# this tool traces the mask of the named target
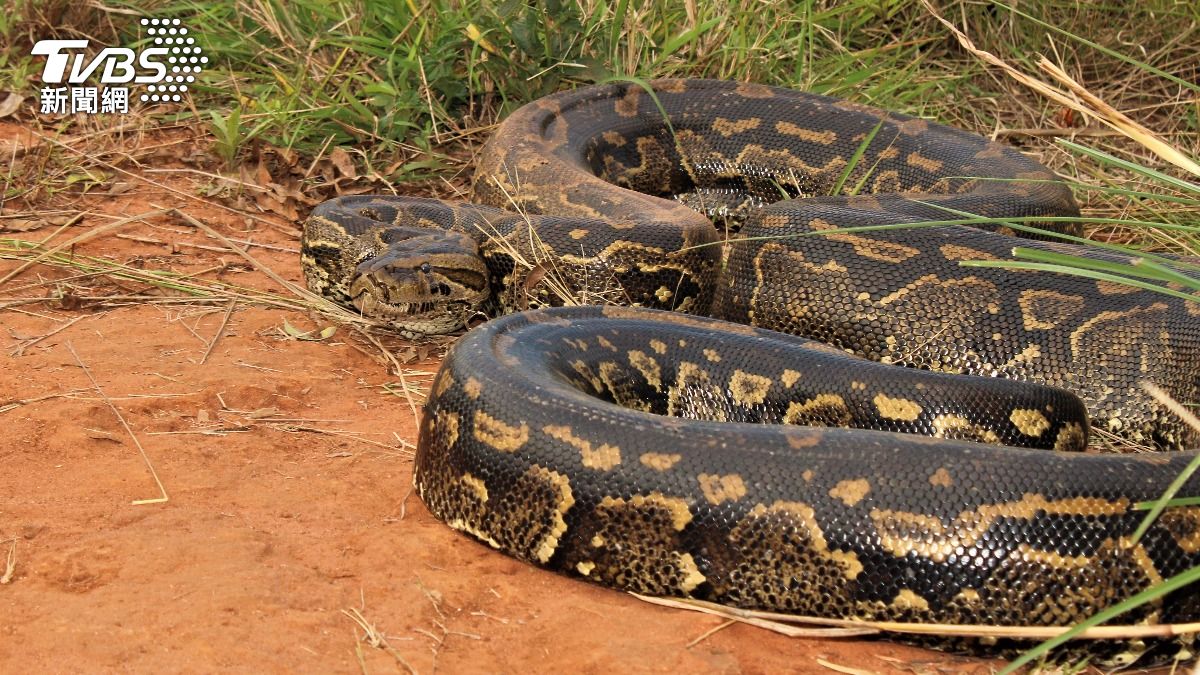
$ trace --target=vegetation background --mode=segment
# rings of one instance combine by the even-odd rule
[[[963,28],[977,46],[1038,79],[1047,79],[1035,64],[1042,55],[1090,92],[1194,158],[1200,151],[1200,4],[1186,0],[1150,0],[1146,2],[947,0],[934,5],[908,0],[736,0],[732,2],[593,0],[490,1],[468,0],[264,0],[71,2],[64,0],[13,0],[0,18],[0,88],[28,98],[10,112],[58,135],[120,125],[124,133],[183,127],[209,140],[217,172],[232,172],[271,153],[284,155],[284,163],[304,168],[288,186],[307,203],[355,187],[444,194],[460,191],[474,151],[506,111],[552,91],[615,76],[697,76],[754,81],[818,92],[953,124],[1018,145],[1084,187],[1113,188],[1131,180],[1126,168],[1089,160],[1055,140],[1072,139],[1153,168],[1163,161],[1096,118],[1040,95],[966,49],[939,17]],[[28,54],[39,38],[88,38],[101,45],[143,46],[150,39],[135,19],[145,15],[182,17],[210,60],[185,109],[144,108],[124,118],[31,116],[43,61]],[[42,168],[59,168],[33,181],[9,179],[3,198],[34,200],[104,181],[78,155],[51,159]],[[1083,189],[1079,196],[1092,215],[1190,222],[1178,204],[1146,204],[1109,191]],[[1143,231],[1140,235],[1177,248],[1196,244],[1191,237]],[[87,154],[101,151],[113,140],[97,133]],[[333,176],[312,168],[336,154]],[[139,160],[137,148],[126,148],[125,163]]]

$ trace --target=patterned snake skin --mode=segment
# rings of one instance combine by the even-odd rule
[[[1130,537],[1145,514],[1133,505],[1159,496],[1195,454],[1081,455],[1090,424],[1130,441],[1169,450],[1196,446],[1198,436],[1143,393],[1137,382],[1150,379],[1184,402],[1200,400],[1200,308],[1184,300],[1080,277],[961,266],[962,261],[1007,259],[1014,245],[1081,254],[1067,244],[1014,239],[1005,223],[822,233],[826,230],[916,222],[1078,215],[1071,195],[1050,173],[1017,152],[963,131],[828,98],[770,87],[701,80],[653,81],[654,96],[635,84],[590,87],[537,100],[507,118],[479,158],[472,205],[393,197],[345,197],[317,207],[304,228],[303,265],[309,287],[410,332],[449,332],[477,314],[535,309],[488,322],[456,343],[435,381],[421,426],[414,480],[434,515],[513,556],[619,588],[816,616],[1003,626],[1066,626],[1200,563],[1200,507],[1170,507],[1137,543]],[[1200,621],[1200,590],[1192,585],[1122,616],[1122,624]],[[726,249],[708,215],[746,221]],[[544,309],[567,297],[612,306]],[[1148,646],[1135,640],[1110,659],[1127,662]],[[1192,477],[1178,496],[1200,496],[1200,478]],[[1085,255],[1126,262],[1128,257],[1088,251]]]

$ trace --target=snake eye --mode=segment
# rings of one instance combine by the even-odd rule
[[[420,268],[419,268],[422,273],[429,274],[431,271],[431,265],[427,262],[421,264]]]

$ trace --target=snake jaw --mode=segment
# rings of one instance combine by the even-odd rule
[[[359,263],[350,279],[349,294],[351,302],[363,315],[375,318],[401,330],[429,334],[448,333],[465,326],[468,319],[480,310],[490,296],[487,267],[478,254],[475,242],[462,233],[435,231],[422,236],[393,243],[388,249]]]

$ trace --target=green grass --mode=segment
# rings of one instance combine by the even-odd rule
[[[176,0],[114,0],[107,11],[64,0],[19,0],[14,11],[0,18],[0,37],[13,47],[0,53],[0,88],[35,93],[41,61],[27,55],[35,38],[90,36],[106,44],[136,45],[144,39],[135,18],[145,14],[182,17],[211,60],[193,91],[198,110],[181,109],[165,116],[205,126],[225,164],[231,165],[259,143],[318,157],[328,147],[357,147],[363,174],[396,183],[428,180],[463,169],[463,139],[475,144],[494,121],[518,105],[561,88],[617,77],[704,76],[765,82],[839,96],[986,132],[1000,126],[1028,128],[1054,126],[1058,110],[999,78],[958,47],[920,4],[901,0],[735,0],[730,3],[606,0],[481,1],[411,0]],[[1022,64],[1038,53],[1058,54],[1103,85],[1121,107],[1160,103],[1165,90],[1127,62],[1135,58],[1172,77],[1195,80],[1195,63],[1200,61],[1200,5],[1155,0],[1134,6],[1052,2],[1010,11],[1004,3],[942,2],[941,13],[968,26],[979,45]],[[1180,103],[1151,113],[1167,131],[1187,135],[1194,155],[1200,106]],[[1095,48],[1055,31],[1090,36]],[[1049,160],[1066,162],[1066,156],[1049,148]]]
[[[464,173],[472,147],[482,140],[493,122],[520,104],[562,88],[618,77],[705,76],[764,82],[839,96],[988,133],[997,128],[1036,129],[1065,126],[1061,107],[1036,97],[964,52],[920,4],[903,0],[735,0],[729,3],[607,0],[480,1],[412,0],[113,0],[107,10],[65,0],[20,0],[0,21],[0,88],[36,95],[42,60],[27,55],[33,39],[88,36],[104,44],[135,45],[146,39],[135,19],[143,15],[182,17],[211,60],[193,91],[196,106],[158,114],[154,121],[193,124],[214,138],[214,150],[226,169],[265,146],[290,149],[307,158],[320,157],[332,147],[353,148],[360,172],[378,183],[410,184]],[[1196,82],[1200,51],[1200,4],[1164,0],[1132,4],[1050,2],[1010,9],[1007,4],[950,0],[937,5],[942,14],[968,29],[980,46],[1030,70],[1036,54],[1048,54],[1118,108],[1141,110],[1140,118],[1192,155],[1200,154],[1200,103],[1178,83]],[[1076,175],[1083,183],[1120,187],[1126,176],[1075,158],[1040,138],[1016,137],[1050,165]],[[1097,147],[1138,161],[1143,156],[1120,139],[1100,138]],[[1129,200],[1095,193],[1086,204],[1116,214]],[[1168,217],[1182,210],[1165,208]]]

